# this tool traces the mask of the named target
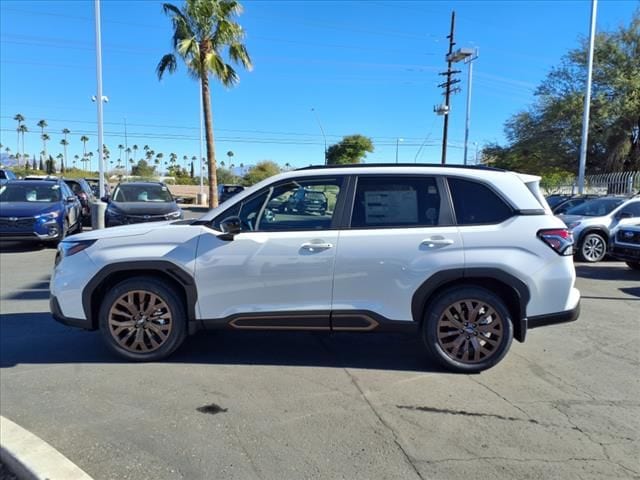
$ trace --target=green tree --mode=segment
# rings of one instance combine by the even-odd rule
[[[232,171],[223,167],[217,168],[217,183],[222,185],[223,184],[237,184],[242,180],[235,175],[234,175]]]
[[[173,26],[173,49],[183,60],[187,67],[191,76],[200,81],[204,112],[207,154],[209,193],[209,208],[217,207],[218,201],[215,148],[213,129],[213,117],[211,109],[209,75],[211,74],[225,86],[230,87],[238,82],[238,75],[232,66],[227,63],[223,54],[226,49],[226,56],[233,63],[240,64],[250,70],[252,66],[250,57],[245,46],[242,42],[244,38],[244,31],[234,18],[242,13],[242,5],[237,0],[187,0],[182,9],[168,3],[163,4],[164,12],[171,17]],[[177,66],[176,54],[171,53],[162,57],[156,69],[160,79],[165,71],[174,72]]]
[[[579,47],[568,52],[557,67],[553,68],[535,92],[536,100],[528,110],[518,112],[505,123],[505,134],[509,144],[504,147],[494,144],[486,146],[483,151],[483,161],[497,166],[538,174],[551,174],[555,170],[576,172],[580,153],[584,87],[586,79],[588,44],[584,39]],[[630,24],[612,32],[601,32],[596,36],[595,43],[593,81],[587,161],[587,170],[592,173],[630,169],[640,169],[640,54],[640,9],[633,14]]]
[[[330,146],[327,151],[327,163],[330,165],[355,164],[360,163],[367,153],[371,153],[375,150],[371,139],[363,135],[355,134],[346,136],[338,143]]]
[[[249,169],[246,173],[243,178],[243,183],[248,186],[252,185],[281,172],[280,168],[275,162],[271,161],[262,161],[257,164]]]
[[[156,175],[156,170],[155,166],[148,164],[143,158],[137,162],[137,164],[131,167],[131,174],[135,176],[148,177],[152,177]]]

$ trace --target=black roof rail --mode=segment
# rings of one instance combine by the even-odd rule
[[[432,163],[434,164],[426,163],[369,163],[365,164],[352,164],[330,165],[312,165],[295,169],[295,171],[301,171],[318,169],[339,168],[359,168],[382,167],[435,167],[454,168],[491,171],[504,172],[508,170],[482,165],[470,165],[448,164]]]

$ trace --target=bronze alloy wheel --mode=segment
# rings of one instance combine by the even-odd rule
[[[130,352],[137,353],[147,353],[155,351],[163,345],[169,337],[174,326],[171,311],[166,301],[156,294],[145,290],[132,290],[118,297],[113,303],[108,314],[108,325],[109,331],[113,338],[120,347]]]
[[[483,301],[476,299],[466,299],[452,303],[444,309],[437,323],[437,340],[440,346],[449,357],[456,361],[468,364],[474,364],[488,360],[498,352],[504,335],[504,321],[494,308]]]

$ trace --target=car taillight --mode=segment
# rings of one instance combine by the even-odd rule
[[[558,254],[568,256],[573,255],[573,237],[570,231],[566,229],[545,229],[538,231],[537,236]]]

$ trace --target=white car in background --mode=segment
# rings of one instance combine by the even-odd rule
[[[573,235],[577,260],[593,263],[601,261],[607,253],[607,248],[611,235],[611,231],[622,219],[640,218],[640,197],[628,198],[611,196],[590,200],[569,210],[563,215],[559,216],[565,223]]]
[[[69,325],[100,331],[110,349],[131,361],[152,361],[167,357],[181,345],[187,335],[202,328],[333,331],[345,332],[404,331],[420,337],[435,360],[457,372],[477,372],[494,366],[507,354],[513,338],[524,342],[528,329],[577,319],[581,294],[576,288],[571,235],[563,223],[553,215],[538,188],[539,177],[480,167],[358,165],[354,166],[307,168],[276,175],[242,192],[198,219],[130,225],[83,233],[61,243],[51,281],[51,309],[55,319]],[[299,190],[321,192],[328,205],[320,211],[281,211],[282,202]]]
[[[611,239],[609,249],[609,254],[615,258],[626,262],[629,267],[635,270],[640,270],[640,218],[629,219],[621,220],[619,224],[611,231]]]

